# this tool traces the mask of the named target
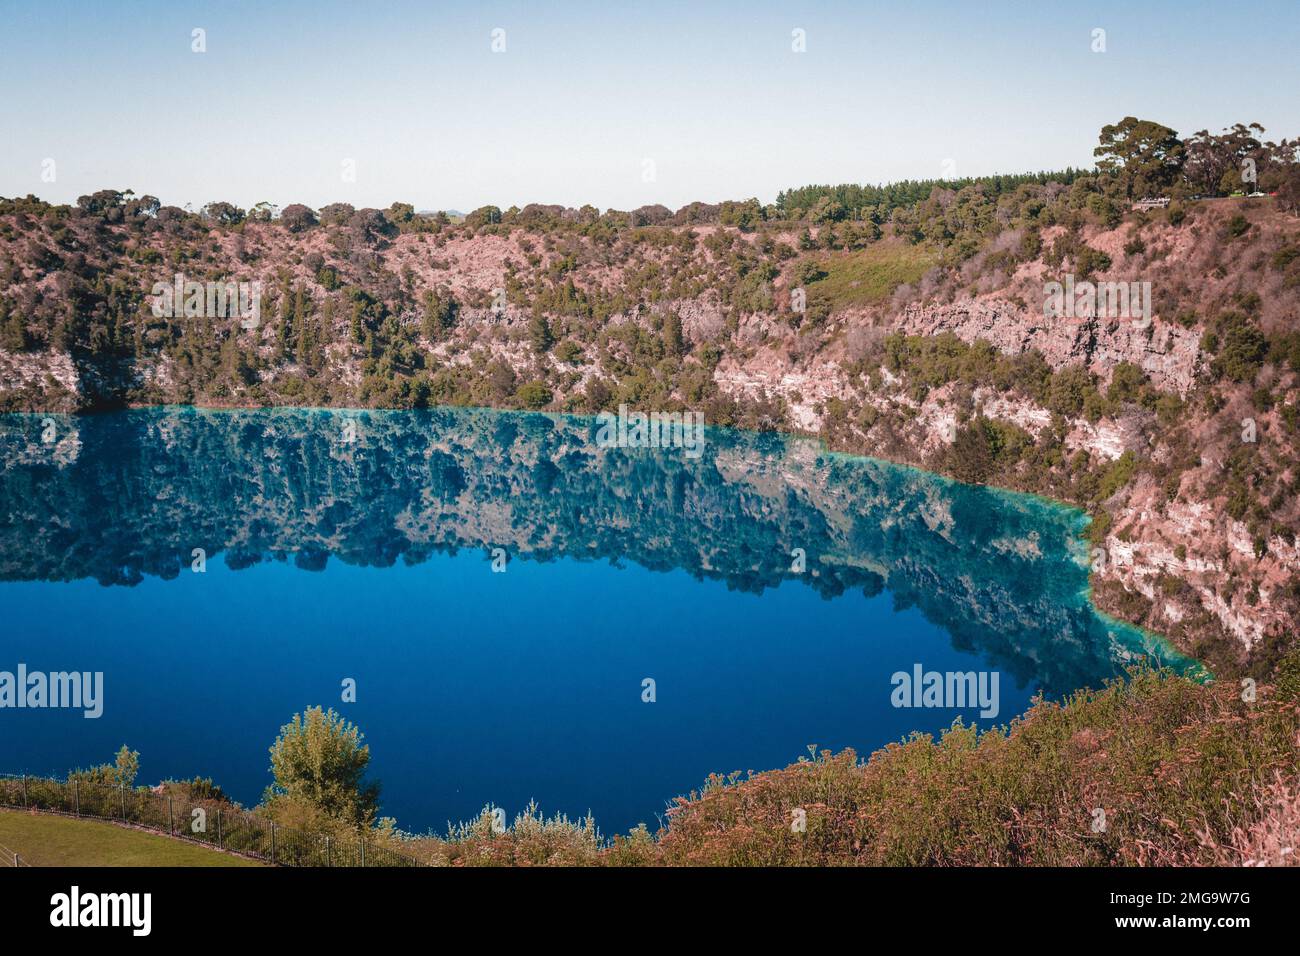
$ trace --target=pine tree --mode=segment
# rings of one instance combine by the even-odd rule
[[[422,332],[425,338],[431,341],[436,341],[441,335],[443,329],[441,315],[441,304],[433,291],[428,289],[423,296],[423,305]]]
[[[987,480],[993,471],[994,463],[993,451],[989,438],[987,420],[982,417],[977,417],[958,431],[949,452],[949,467],[955,477],[961,481],[973,484],[981,484]]]
[[[351,323],[351,332],[353,341],[359,344],[365,341],[367,331],[363,321],[363,314],[364,306],[362,302],[358,301],[354,301],[352,310]]]
[[[681,357],[685,351],[685,344],[680,316],[674,311],[670,311],[665,318],[664,327],[664,339],[667,353],[675,357]]]
[[[312,323],[306,321],[304,317],[300,324],[301,331],[298,336],[296,352],[296,360],[299,365],[308,370],[313,368],[316,349],[316,329]]]
[[[11,310],[7,301],[0,299],[0,337],[4,348],[11,351],[21,351],[27,348],[29,343],[24,318],[16,311]]]
[[[547,352],[554,345],[555,339],[551,329],[550,324],[544,313],[540,311],[535,311],[531,322],[530,331],[531,340],[535,350],[540,354]]]
[[[290,289],[286,284],[281,290],[279,302],[279,312],[280,324],[278,338],[280,357],[286,358],[293,353],[294,327],[294,315]]]

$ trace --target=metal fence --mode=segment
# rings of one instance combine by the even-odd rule
[[[116,821],[259,859],[275,865],[306,867],[408,867],[421,865],[417,858],[370,841],[363,833],[329,836],[287,828],[216,800],[188,799],[144,788],[133,788],[88,782],[75,777],[65,780],[24,775],[0,775],[0,807],[51,812],[69,816]]]

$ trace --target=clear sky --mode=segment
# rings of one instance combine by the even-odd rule
[[[1259,0],[1240,5],[1202,2],[938,2],[557,2],[244,2],[0,0],[0,193],[68,201],[99,188],[130,188],[177,205],[224,201],[386,206],[398,200],[437,209],[540,202],[620,208],[755,196],[769,203],[781,188],[812,183],[867,182],[1088,166],[1099,127],[1131,114],[1165,123],[1181,133],[1258,120],[1274,139],[1300,134],[1300,1]],[[206,30],[206,53],[192,52],[193,29]],[[806,53],[791,50],[796,28],[805,31]],[[1097,28],[1105,30],[1105,52],[1092,52]],[[494,29],[504,30],[504,53],[492,50]],[[344,180],[344,160],[354,161],[355,181]]]

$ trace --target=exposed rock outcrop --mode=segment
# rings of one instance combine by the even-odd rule
[[[969,343],[983,338],[1008,355],[1037,349],[1055,369],[1078,363],[1107,381],[1116,366],[1126,361],[1141,368],[1156,387],[1185,396],[1193,387],[1201,364],[1200,332],[1154,319],[1144,326],[1141,320],[1092,318],[1050,318],[1005,300],[966,300],[949,305],[913,305],[904,310],[897,320],[897,327],[911,335],[934,335],[949,332]]]

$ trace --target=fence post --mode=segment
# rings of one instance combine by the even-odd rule
[[[74,815],[79,817],[79,780],[74,778]]]
[[[325,838],[326,866],[329,867],[332,865],[331,858],[331,841],[328,835]]]
[[[219,847],[223,847],[222,813],[221,808],[218,806],[217,813],[217,821],[218,843]]]
[[[27,782],[27,776],[24,772],[22,779],[22,785],[23,805],[25,809],[28,805]]]
[[[276,864],[276,826],[273,820],[271,826],[271,852],[270,854],[272,866]]]
[[[121,817],[125,823],[126,818],[125,795],[124,784],[120,783],[119,786],[120,799]]]
[[[169,831],[169,836],[174,836],[174,824],[173,801],[172,795],[168,793],[168,809]]]

